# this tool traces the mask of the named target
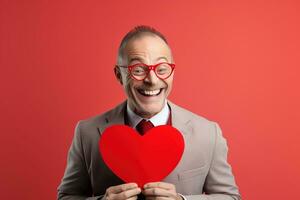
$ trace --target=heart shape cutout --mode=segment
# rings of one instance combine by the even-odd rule
[[[105,163],[115,174],[125,182],[136,182],[141,188],[145,183],[160,181],[166,177],[176,167],[182,156],[184,149],[184,140],[182,134],[174,127],[167,125],[157,126],[151,129],[142,136],[131,127],[123,125],[113,125],[115,126],[108,127],[101,135],[99,142],[99,151]]]

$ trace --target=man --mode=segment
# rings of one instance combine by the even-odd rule
[[[129,32],[123,39],[119,49],[117,65],[115,69],[115,75],[123,87],[127,96],[127,100],[113,109],[101,115],[81,121],[77,124],[73,141],[69,151],[67,167],[63,178],[58,190],[58,199],[80,199],[125,200],[135,200],[142,195],[148,200],[224,200],[241,199],[230,166],[227,162],[227,145],[217,124],[184,109],[167,100],[172,88],[173,79],[175,66],[170,48],[164,36],[153,28],[145,26],[138,26]],[[172,125],[182,133],[185,141],[185,148],[182,158],[176,167],[165,179],[160,182],[147,183],[140,189],[136,183],[125,183],[116,176],[104,163],[98,149],[98,142],[105,128],[117,124],[126,124],[141,132],[146,123],[151,127],[166,124]]]

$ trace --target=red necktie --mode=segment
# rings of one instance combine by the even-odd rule
[[[137,131],[142,135],[143,135],[149,130],[155,126],[151,123],[150,119],[149,121],[146,121],[144,118],[143,121],[142,119],[136,127]]]

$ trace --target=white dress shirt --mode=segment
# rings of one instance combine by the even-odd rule
[[[165,104],[162,110],[158,113],[149,119],[143,118],[135,113],[136,112],[133,112],[127,102],[127,113],[128,121],[129,125],[135,129],[136,129],[137,124],[142,120],[145,119],[146,121],[150,121],[154,126],[165,125],[167,124],[169,118],[170,110],[168,104],[167,106],[167,101],[165,101]]]

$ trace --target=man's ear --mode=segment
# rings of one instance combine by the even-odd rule
[[[122,85],[123,85],[121,71],[120,73],[120,68],[117,66],[115,66],[114,71],[116,77],[121,84]]]

